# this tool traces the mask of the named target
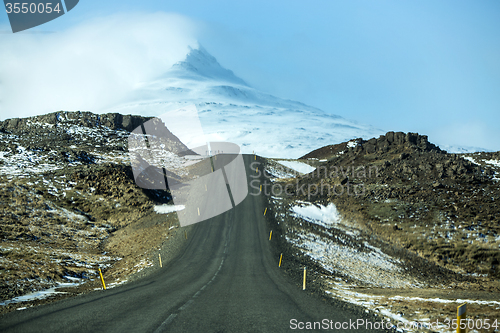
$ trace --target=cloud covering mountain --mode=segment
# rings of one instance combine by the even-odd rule
[[[155,13],[140,13],[118,14],[86,20],[65,30],[43,33],[34,33],[0,34],[0,121],[7,118],[33,116],[62,110],[99,112],[123,99],[140,82],[150,80],[184,58],[188,52],[188,45],[196,45],[196,24],[191,20],[181,15],[161,12]]]
[[[184,60],[177,63],[157,79],[144,83],[130,94],[126,101],[107,110],[107,112],[118,112],[124,114],[137,114],[151,116],[159,116],[166,112],[190,105],[195,104],[205,134],[210,141],[227,141],[239,144],[244,153],[256,152],[265,156],[296,158],[318,147],[359,137],[369,138],[381,134],[380,130],[345,119],[299,102],[279,98],[252,88],[231,71],[222,67],[203,47],[191,48]],[[165,120],[168,128],[168,119]]]

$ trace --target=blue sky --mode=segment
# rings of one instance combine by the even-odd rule
[[[60,32],[120,13],[139,16],[149,13],[164,12],[181,14],[182,20],[178,25],[186,28],[185,39],[195,38],[225,67],[230,69],[254,87],[280,97],[297,100],[335,114],[386,130],[411,131],[429,135],[431,141],[466,146],[477,146],[500,151],[500,1],[233,1],[140,1],[112,0],[102,1],[82,0],[71,12],[53,21],[31,30],[22,37],[34,43],[30,51],[36,55],[37,49],[36,39],[44,35],[35,32]],[[0,15],[0,41],[9,47],[19,47],[9,32],[7,15]],[[170,32],[165,40],[175,44],[178,40]],[[0,118],[12,117],[12,112],[6,113],[0,110]],[[115,37],[126,40],[131,37],[129,32]],[[9,77],[0,76],[1,83],[9,85]],[[143,77],[138,73],[131,73],[130,78]],[[137,61],[147,61],[140,58],[145,54],[137,54]],[[153,41],[162,41],[161,36],[155,36]],[[161,71],[163,66],[153,67]],[[145,66],[144,71],[153,70]]]

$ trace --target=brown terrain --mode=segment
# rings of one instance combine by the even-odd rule
[[[270,225],[281,240],[276,249],[290,260],[288,268],[299,282],[298,266],[316,267],[312,270],[318,290],[381,313],[387,310],[408,320],[434,320],[453,319],[456,313],[457,300],[467,300],[471,318],[496,320],[500,317],[500,223],[499,188],[500,153],[449,154],[429,142],[426,136],[410,133],[390,132],[376,139],[365,140],[359,139],[321,148],[302,157],[301,160],[317,169],[309,174],[299,174],[271,161],[266,168],[276,189],[288,187],[288,193],[275,194],[270,203],[274,212]],[[341,217],[341,222],[331,227],[325,227],[297,217],[292,211],[294,206],[308,206],[303,203],[322,208],[333,202]],[[358,272],[355,263],[366,264],[347,250],[378,256],[374,248],[382,251],[389,263],[398,265],[403,271],[402,275],[380,269],[375,263],[372,275],[369,262]],[[314,243],[337,248],[337,256],[313,249]],[[288,173],[288,177],[272,179],[273,175]],[[388,318],[392,315],[381,314]]]
[[[115,114],[97,115],[86,112],[59,112],[43,116],[21,119],[11,119],[0,123],[0,150],[2,154],[0,161],[0,235],[0,297],[5,303],[0,308],[1,312],[38,304],[92,290],[102,288],[98,276],[98,267],[102,270],[108,288],[134,278],[157,266],[160,252],[165,263],[180,250],[187,235],[187,230],[180,231],[176,214],[159,215],[153,210],[153,206],[170,202],[169,191],[143,190],[135,184],[127,153],[127,138],[131,130],[149,118]],[[55,287],[57,292],[41,299],[31,297],[29,302],[12,302],[8,299]],[[184,147],[173,135],[170,146]]]
[[[448,154],[431,143],[423,135],[388,132],[385,136],[368,140],[359,139],[321,148],[306,155],[300,160],[316,168],[311,174],[298,174],[273,160],[267,160],[265,167],[270,183],[283,187],[290,184],[288,193],[272,194],[269,198],[268,224],[273,233],[272,243],[277,259],[283,254],[283,268],[300,286],[303,266],[307,266],[309,287],[323,297],[333,297],[355,304],[391,320],[442,321],[455,315],[457,300],[467,300],[471,319],[500,318],[500,226],[499,189],[500,153]],[[181,251],[190,228],[180,228],[176,214],[156,214],[155,206],[172,203],[169,191],[140,189],[135,182],[128,153],[128,138],[132,130],[151,118],[113,114],[96,115],[89,112],[57,112],[46,115],[0,122],[0,283],[1,313],[44,303],[101,288],[98,273],[100,267],[109,288],[130,281],[158,268],[158,253],[165,263]],[[323,208],[332,204],[339,215],[332,225],[307,220],[292,211],[297,206]],[[175,166],[182,164],[182,155],[174,153],[188,150],[171,132],[166,138],[167,153],[159,157],[172,163],[171,178],[177,177]],[[50,289],[57,292],[35,299],[31,293]],[[27,295],[29,300],[18,298]]]

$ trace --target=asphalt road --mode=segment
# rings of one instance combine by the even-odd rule
[[[12,312],[0,317],[0,332],[275,332],[290,331],[292,319],[302,322],[321,321],[325,319],[342,322],[356,321],[356,315],[348,312],[317,297],[290,282],[289,278],[277,267],[277,259],[272,257],[269,236],[263,214],[266,199],[262,196],[249,196],[235,208],[209,220],[195,224],[183,252],[160,270],[136,282],[103,291],[98,291],[46,305]],[[250,170],[250,163],[254,161],[253,156],[244,156],[248,176],[255,174],[255,170]]]

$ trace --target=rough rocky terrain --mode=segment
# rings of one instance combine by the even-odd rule
[[[319,149],[303,157],[301,161],[315,168],[315,172],[300,174],[270,159],[262,169],[270,179],[263,191],[270,190],[268,218],[276,260],[283,254],[282,268],[301,286],[304,265],[308,273],[308,289],[324,297],[334,297],[360,306],[394,322],[452,320],[458,300],[467,300],[472,318],[497,318],[500,311],[500,256],[499,191],[500,153],[448,154],[429,142],[426,136],[390,132],[376,139],[366,140],[358,139]],[[89,112],[57,112],[46,115],[21,119],[11,119],[0,122],[0,284],[1,312],[6,312],[101,288],[97,271],[100,267],[110,288],[158,268],[158,252],[165,263],[181,250],[190,228],[180,228],[175,214],[156,214],[172,200],[168,191],[142,189],[136,186],[128,152],[128,139],[132,130],[151,118],[113,114],[96,115]],[[153,154],[169,170],[171,179],[183,180],[187,149],[174,135],[166,133],[162,148]]]
[[[428,142],[427,137],[412,133],[389,133],[385,136],[367,141],[358,140],[342,154],[338,154],[319,167],[320,175],[316,174],[304,180],[320,185],[321,180],[333,186],[338,182],[345,182],[345,188],[350,184],[353,188],[357,186],[359,195],[342,195],[319,193],[314,199],[335,202],[339,209],[363,216],[366,226],[409,249],[443,266],[458,272],[474,274],[500,279],[500,208],[498,204],[500,197],[500,187],[496,176],[500,170],[500,152],[461,155],[449,154]],[[348,176],[341,175],[340,166],[344,168]],[[335,175],[335,167],[339,168],[338,177],[329,177]],[[329,171],[325,179],[325,167]],[[321,159],[327,156],[317,155]]]
[[[458,302],[465,299],[472,319],[498,319],[500,312],[500,225],[499,188],[500,153],[449,154],[429,142],[427,137],[412,133],[389,133],[376,139],[366,140],[358,139],[336,145],[324,147],[304,156],[301,161],[317,168],[312,173],[301,174],[270,160],[265,168],[271,180],[266,188],[272,195],[270,225],[275,234],[277,257],[283,252],[285,269],[300,283],[300,267],[310,267],[311,284],[321,292],[370,309],[391,320],[427,322],[454,318]]]
[[[186,234],[179,229],[176,214],[158,215],[153,207],[170,202],[170,193],[166,191],[140,189],[135,183],[127,152],[127,139],[131,131],[150,118],[112,114],[96,115],[89,112],[57,112],[46,115],[21,119],[10,119],[0,122],[0,267],[0,297],[3,301],[0,311],[4,312],[91,290],[101,288],[96,269],[101,268],[109,288],[143,273],[144,268],[158,266],[158,253],[162,252],[164,263],[181,248]],[[185,151],[185,146],[172,135],[167,139],[169,146]],[[49,297],[41,299],[47,288]],[[180,163],[182,158],[178,158],[174,162]]]

